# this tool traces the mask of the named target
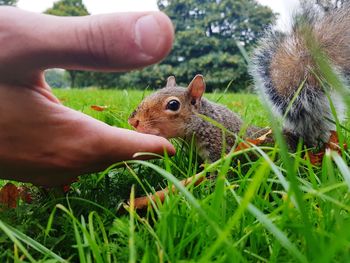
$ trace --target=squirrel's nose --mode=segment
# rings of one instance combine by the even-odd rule
[[[137,128],[139,124],[139,120],[134,118],[130,118],[128,121],[130,125],[131,125],[136,129]]]

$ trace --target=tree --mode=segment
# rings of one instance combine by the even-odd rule
[[[274,21],[275,17],[272,11],[267,7],[259,5],[255,0],[219,0],[215,1],[209,0],[158,0],[158,7],[163,11],[172,19],[175,27],[176,37],[173,50],[170,55],[161,65],[168,65],[172,72],[168,72],[169,75],[174,74],[179,82],[184,84],[191,80],[195,74],[200,73],[205,76],[209,89],[225,87],[229,82],[233,80],[233,90],[244,88],[248,85],[250,78],[247,71],[247,65],[240,51],[238,45],[242,46],[249,52],[255,43],[259,35],[267,25]]]
[[[83,0],[62,0],[55,3],[54,4],[52,8],[49,9],[44,13],[59,16],[82,16],[89,15],[89,13],[82,1]]]
[[[18,0],[0,0],[0,5],[16,5],[16,4]]]
[[[83,72],[77,76],[76,82],[79,87],[90,87],[92,86],[100,88],[110,88],[121,87],[121,86],[119,82],[119,78],[122,73],[118,73],[94,72]]]
[[[82,16],[89,15],[89,13],[82,1],[83,0],[62,0],[55,3],[54,4],[52,8],[49,9],[44,13],[59,16]],[[68,71],[70,78],[70,86],[72,87],[76,87],[76,81],[79,74],[85,74],[81,71],[74,70],[70,70]]]
[[[45,71],[45,77],[46,81],[51,87],[58,88],[67,88],[69,85],[69,80],[67,75],[65,71],[64,70],[56,69],[50,69]]]

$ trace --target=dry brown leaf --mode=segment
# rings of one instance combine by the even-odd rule
[[[19,198],[19,192],[17,188],[14,184],[10,183],[8,183],[2,187],[0,191],[0,202],[1,204],[10,208],[14,208],[17,206],[17,202]]]
[[[71,189],[70,185],[64,185],[62,188],[64,193],[68,193]]]
[[[91,109],[97,111],[101,111],[99,112],[103,111],[109,107],[107,106],[93,105],[90,106]]]
[[[318,166],[322,164],[322,161],[325,154],[325,150],[323,150],[317,153],[308,152],[306,153],[308,156],[310,160],[311,164]]]
[[[331,134],[328,143],[326,144],[326,148],[336,151],[340,153],[341,152],[341,148],[339,144],[339,139],[337,134],[336,131],[331,131]],[[345,144],[343,145],[344,149],[347,149],[347,145]]]
[[[165,187],[165,189],[158,191],[153,194],[151,194],[148,196],[144,196],[137,198],[135,198],[134,203],[134,207],[137,209],[143,209],[147,207],[151,201],[155,201],[158,200],[163,203],[165,198],[168,193],[169,193],[169,189]],[[193,176],[188,178],[181,181],[179,182],[184,186],[186,186],[192,183],[196,186],[206,180],[206,177],[202,175],[197,174]],[[174,185],[171,190],[173,192],[177,189]],[[130,203],[130,201],[127,202]]]
[[[2,187],[0,191],[0,202],[1,204],[10,208],[14,208],[17,206],[17,202],[19,198],[19,193],[18,189],[15,185],[11,183],[8,183]]]
[[[268,132],[257,138],[256,139],[246,138],[244,142],[239,143],[236,148],[235,151],[238,151],[250,148],[251,146],[251,144],[258,146],[264,143],[265,143],[268,138],[268,137],[272,132],[272,130],[269,130]]]
[[[236,102],[232,102],[232,105],[237,108],[242,108],[243,106],[243,104],[241,102],[237,101]]]
[[[0,191],[0,204],[9,208],[16,208],[19,200],[20,199],[29,204],[32,200],[32,198],[27,187],[18,187],[11,183],[8,183],[2,187]]]
[[[329,140],[325,145],[323,149],[322,149],[317,153],[308,152],[306,153],[309,157],[310,161],[313,165],[321,165],[322,163],[323,158],[325,154],[326,149],[330,149],[334,151],[337,151],[340,155],[341,153],[341,148],[339,144],[339,139],[337,134],[336,131],[331,131],[331,134]],[[347,145],[345,144],[343,145],[344,149],[347,149]]]

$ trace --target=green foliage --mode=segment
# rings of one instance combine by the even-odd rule
[[[249,77],[247,73],[247,66],[237,46],[238,43],[244,46],[247,51],[249,51],[257,39],[259,33],[261,33],[267,25],[274,21],[274,16],[272,12],[269,8],[260,5],[254,0],[222,0],[218,1],[202,0],[192,0],[188,1],[182,0],[159,0],[158,4],[161,10],[168,14],[174,23],[176,35],[174,47],[170,55],[162,64],[171,65],[174,69],[172,73],[176,76],[180,83],[187,83],[196,73],[202,73],[206,78],[208,85],[210,89],[225,87],[231,80],[236,89],[248,86]]]
[[[251,50],[259,35],[267,25],[274,21],[275,17],[270,8],[259,5],[255,0],[222,0],[218,1],[202,0],[159,0],[158,5],[161,11],[165,12],[171,19],[175,27],[175,43],[171,53],[161,64],[124,75],[120,81],[121,85],[133,85],[137,87],[144,88],[148,86],[155,87],[163,86],[166,78],[170,75],[175,75],[179,84],[186,85],[198,73],[203,74],[206,79],[208,92],[217,88],[223,89],[233,80],[232,90],[245,89],[249,85],[250,79],[247,70],[247,65],[239,50],[237,43],[244,46],[247,51]]]
[[[45,77],[46,81],[51,87],[56,88],[67,88],[69,85],[69,77],[68,77],[66,72],[62,70],[56,69],[45,70]]]
[[[89,13],[84,4],[82,0],[61,0],[59,1],[54,3],[53,7],[45,11],[46,14],[56,15],[57,16],[82,16],[89,15]]]
[[[17,0],[0,0],[0,5],[17,5],[15,4],[19,1]]]
[[[77,86],[82,87],[94,87],[103,88],[120,87],[119,79],[121,75],[121,73],[111,73],[91,72],[79,72],[76,79]]]

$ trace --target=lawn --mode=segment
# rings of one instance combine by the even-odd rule
[[[32,188],[33,200],[31,204],[20,203],[16,209],[4,209],[0,215],[0,252],[1,262],[202,262],[350,262],[350,200],[349,191],[350,187],[349,152],[343,149],[341,156],[334,152],[327,153],[320,166],[313,166],[305,156],[305,149],[301,147],[294,153],[288,153],[282,142],[275,147],[265,147],[245,150],[252,152],[247,158],[243,152],[233,152],[211,165],[205,167],[203,172],[218,174],[215,182],[207,181],[197,186],[179,187],[176,193],[170,193],[163,204],[158,203],[144,211],[134,211],[132,201],[130,207],[125,201],[165,187],[169,185],[178,185],[178,180],[191,176],[201,171],[201,163],[194,152],[193,147],[184,145],[179,141],[174,141],[178,149],[176,156],[147,162],[135,161],[123,166],[111,167],[104,172],[82,176],[78,182],[73,184],[68,194]],[[94,117],[111,125],[128,128],[127,117],[144,96],[144,92],[129,90],[57,90],[53,91],[64,104]],[[224,104],[241,115],[247,122],[262,126],[269,126],[269,114],[264,109],[255,95],[214,93],[207,96],[211,100]],[[93,111],[91,105],[108,106],[104,111]]]

